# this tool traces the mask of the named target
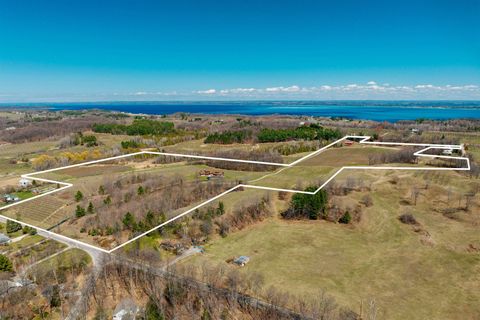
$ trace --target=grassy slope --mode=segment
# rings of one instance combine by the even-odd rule
[[[351,227],[320,221],[286,222],[276,218],[214,241],[208,246],[206,255],[192,258],[190,262],[201,263],[205,259],[221,263],[232,256],[245,255],[251,256],[251,261],[241,272],[257,271],[263,274],[266,282],[300,295],[316,294],[321,288],[335,296],[340,303],[359,312],[360,301],[375,299],[382,315],[389,319],[474,318],[480,315],[480,307],[476,302],[480,300],[480,255],[466,251],[467,245],[476,239],[478,227],[451,220],[428,210],[428,202],[421,202],[413,209],[417,218],[431,235],[434,245],[422,244],[421,237],[408,226],[401,224],[397,218],[404,208],[398,203],[404,198],[404,186],[394,186],[385,181],[378,184],[372,194],[374,206],[367,209],[359,226]]]

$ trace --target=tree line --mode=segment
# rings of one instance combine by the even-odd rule
[[[204,141],[204,143],[209,144],[213,143],[220,144],[224,144],[243,143],[248,140],[252,139],[252,132],[247,130],[242,130],[240,131],[232,131],[216,132],[208,135]]]
[[[311,124],[308,126],[301,126],[294,129],[273,129],[265,128],[261,130],[257,135],[258,141],[262,143],[269,142],[279,142],[293,140],[326,140],[337,139],[342,136],[341,132],[337,129],[333,129],[325,128],[315,124]]]
[[[320,126],[315,124],[309,124],[311,125],[292,128],[282,128],[278,129],[274,128],[264,128],[254,134],[251,130],[246,130],[217,132],[209,134],[204,141],[204,143],[233,144],[231,143],[243,143],[252,139],[261,143],[272,142],[281,142],[293,140],[305,140],[309,141],[318,140],[328,140],[341,138],[342,134],[339,130],[326,128]]]
[[[104,123],[94,124],[92,128],[94,132],[115,134],[138,135],[159,135],[171,133],[175,133],[174,122],[159,121],[147,119],[135,119],[132,124]]]
[[[106,313],[108,301],[113,298],[111,294],[113,286],[119,292],[132,296],[140,293],[149,298],[144,302],[140,316],[146,319],[232,319],[236,318],[247,319],[297,320],[310,319],[324,319],[335,320],[358,319],[359,315],[349,309],[339,306],[333,297],[320,290],[316,294],[312,294],[305,298],[278,289],[272,286],[265,286],[263,276],[255,272],[251,272],[247,274],[241,273],[236,269],[228,270],[224,266],[207,264],[199,268],[189,266],[185,267],[171,267],[165,271],[134,260],[124,260],[120,256],[107,264],[96,284],[92,284],[90,299],[88,305],[91,310],[96,310],[96,316],[101,319],[101,315]],[[366,316],[370,319],[376,319],[369,312],[377,313],[377,310],[368,310]]]
[[[252,151],[248,151],[236,149],[237,150],[219,150],[208,154],[208,156],[232,159],[241,159],[264,162],[279,163],[283,163],[283,158],[276,152],[256,150]],[[278,168],[277,166],[260,164],[239,162],[219,160],[202,160],[200,161],[193,161],[197,163],[204,163],[212,167],[229,170],[248,171],[272,171]]]

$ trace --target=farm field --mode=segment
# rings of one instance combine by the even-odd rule
[[[2,215],[28,223],[41,228],[48,229],[58,224],[68,218],[69,216],[61,212],[61,208],[67,203],[54,195],[46,195],[46,196],[25,202],[1,211],[0,212]]]
[[[252,152],[258,151],[277,150],[292,145],[292,142],[283,142],[261,143],[249,144],[251,143],[241,144],[205,144],[202,139],[178,143],[170,146],[166,146],[163,148],[165,152],[188,154],[209,154],[221,151],[236,151],[236,150]],[[290,163],[316,150],[315,148],[310,151],[292,154],[290,155],[282,155],[283,163]],[[243,160],[251,160],[248,156]]]
[[[154,163],[152,156],[143,159],[111,161],[89,165],[64,169],[39,175],[38,177],[73,183],[73,187],[47,197],[59,200],[58,208],[44,208],[48,204],[36,206],[37,200],[33,200],[30,207],[27,203],[12,207],[7,213],[9,217],[16,217],[23,221],[42,227],[53,227],[56,221],[69,220],[53,230],[67,236],[107,248],[112,248],[128,240],[134,233],[122,229],[124,215],[129,212],[139,219],[155,202],[151,196],[155,193],[161,194],[175,190],[181,191],[184,187],[191,188],[199,188],[207,190],[213,186],[219,190],[207,196],[192,196],[192,201],[163,212],[155,211],[155,219],[167,219],[177,215],[192,207],[241,182],[246,182],[262,176],[268,172],[260,171],[244,171],[220,169],[206,165],[199,161],[186,161],[161,164]],[[118,230],[118,232],[106,234],[92,227],[94,225],[108,225]],[[115,211],[115,215],[107,210],[110,205],[107,200],[120,205],[125,209]],[[220,172],[222,177],[209,179],[205,176],[200,176],[200,172]],[[78,216],[77,210],[79,206],[85,210],[90,206],[96,209],[85,216]],[[121,198],[116,193],[105,195],[98,190],[104,187],[108,189],[118,188]],[[148,197],[141,195],[135,195],[142,186],[142,181],[151,181],[143,185],[148,190]],[[158,189],[149,186],[153,183],[161,186],[163,181],[168,184]],[[76,193],[82,193],[81,200],[75,198]],[[176,185],[168,185],[169,181],[177,181]]]
[[[292,167],[280,169],[266,176],[256,180],[252,180],[252,184],[262,186],[299,190],[302,190],[309,186],[315,185],[319,186],[324,182],[343,166],[352,166],[356,165],[369,166],[369,155],[392,153],[399,150],[398,148],[380,147],[375,147],[358,145],[347,147],[334,147],[327,149],[320,153],[304,160]],[[394,164],[400,166],[401,164]]]
[[[335,147],[327,149],[320,153],[301,162],[302,166],[330,166],[335,167],[359,165],[368,165],[370,156],[378,154],[388,154],[400,150],[400,148],[379,146],[368,146],[355,144],[354,146]]]
[[[372,206],[366,209],[359,222],[350,226],[324,221],[285,221],[277,216],[229,235],[225,238],[217,237],[206,246],[206,254],[191,257],[181,263],[200,266],[204,263],[213,263],[248,274],[256,272],[263,276],[266,288],[271,285],[300,296],[316,295],[323,289],[340,303],[359,313],[361,302],[366,307],[370,301],[374,300],[381,318],[394,319],[474,319],[480,315],[480,307],[477,302],[480,298],[480,237],[480,198],[477,194],[469,211],[458,210],[454,218],[442,214],[444,209],[458,203],[464,204],[463,194],[473,187],[478,187],[478,183],[458,173],[426,173],[370,172],[360,171],[354,174],[371,187]],[[398,217],[405,212],[412,212],[420,225],[418,229],[400,222]],[[241,255],[250,256],[250,261],[243,269],[225,262]],[[413,185],[423,186],[416,205],[411,203],[411,189]],[[367,192],[354,192],[344,197],[346,201],[358,201]],[[352,171],[348,175],[342,174],[334,181],[339,182],[352,176]],[[280,210],[286,205],[283,201],[278,201],[277,206]],[[453,186],[449,193],[446,180]]]

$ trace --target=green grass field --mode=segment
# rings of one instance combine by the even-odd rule
[[[443,203],[446,189],[432,187],[424,192],[416,206],[409,206],[408,210],[413,212],[422,226],[430,235],[428,239],[412,230],[411,226],[400,223],[397,217],[407,209],[401,202],[408,196],[408,188],[418,179],[411,174],[401,175],[400,182],[394,185],[387,181],[396,173],[389,172],[369,176],[374,183],[372,194],[374,205],[365,210],[361,222],[353,226],[347,226],[324,221],[307,221],[287,222],[276,217],[229,235],[225,238],[216,238],[206,246],[206,253],[183,262],[200,265],[205,261],[212,261],[230,268],[237,268],[224,261],[235,256],[246,255],[251,257],[250,263],[239,271],[246,273],[259,272],[264,276],[266,285],[272,285],[301,296],[315,295],[322,289],[334,296],[339,303],[359,312],[361,302],[367,303],[374,298],[382,319],[474,319],[480,316],[480,260],[480,253],[468,251],[470,243],[480,248],[479,225],[467,220],[461,222],[450,219],[431,209],[431,201]],[[448,173],[449,179],[469,181],[454,173]],[[348,198],[359,199],[365,193],[354,192]],[[480,211],[469,213],[480,222]]]

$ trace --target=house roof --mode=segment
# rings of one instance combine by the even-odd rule
[[[250,259],[248,256],[241,256],[237,258],[234,261],[234,262],[239,264],[244,263],[248,263]]]
[[[0,233],[0,243],[2,243],[9,242],[11,239],[9,237],[2,233]]]
[[[138,312],[138,308],[134,301],[131,299],[128,298],[121,300],[119,304],[115,307],[113,319],[117,320],[118,319],[123,319],[121,320],[130,319],[134,319],[137,312]]]

